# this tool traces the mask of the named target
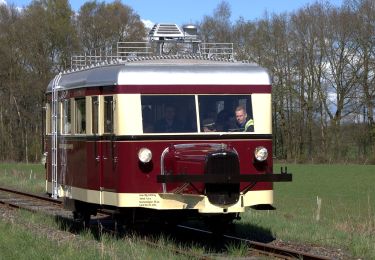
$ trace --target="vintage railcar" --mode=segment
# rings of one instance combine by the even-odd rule
[[[49,85],[47,90],[45,151],[47,155],[46,166],[46,191],[54,197],[63,197],[65,206],[73,211],[76,218],[87,220],[99,209],[107,208],[116,211],[122,220],[152,217],[168,220],[179,220],[188,217],[208,217],[230,222],[248,207],[259,209],[271,209],[273,201],[273,182],[291,181],[292,175],[285,172],[278,174],[273,174],[272,149],[271,88],[270,78],[266,70],[254,64],[196,56],[159,56],[144,58],[125,58],[59,74]]]

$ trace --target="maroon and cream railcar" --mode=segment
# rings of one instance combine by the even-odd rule
[[[97,209],[107,208],[114,209],[126,216],[130,212],[177,212],[184,216],[219,216],[231,220],[248,207],[263,208],[272,208],[273,198],[273,182],[291,181],[291,174],[273,174],[272,152],[271,83],[267,71],[254,64],[196,58],[163,57],[116,62],[112,64],[104,64],[62,74],[50,83],[47,92],[46,140],[47,162],[46,188],[48,193],[63,198],[66,205],[78,216],[94,214]],[[240,106],[246,110],[247,120],[252,120],[251,130],[246,132],[236,124],[235,109]]]

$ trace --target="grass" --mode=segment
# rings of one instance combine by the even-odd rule
[[[136,236],[127,236],[121,239],[117,239],[102,233],[98,239],[88,231],[82,233],[78,236],[68,233],[64,237],[60,234],[65,232],[59,230],[60,224],[51,217],[47,216],[23,211],[18,211],[10,222],[15,224],[10,225],[8,221],[0,219],[0,259],[158,259],[162,260],[167,259],[188,259],[180,255],[175,255],[173,251],[163,248],[162,250],[148,246]],[[166,244],[170,245],[170,241],[160,238],[159,244],[162,245]]]
[[[242,215],[243,220],[239,223],[242,227],[251,226],[263,229],[263,234],[270,233],[274,236],[285,241],[298,241],[325,246],[330,246],[347,250],[354,256],[369,259],[375,258],[375,191],[374,187],[375,181],[375,166],[343,165],[291,165],[287,169],[294,174],[292,183],[281,183],[275,184],[274,191],[276,211],[258,211],[250,210]],[[318,205],[319,199],[321,201],[320,212]]]
[[[228,244],[226,247],[227,250],[229,255],[237,258],[241,257],[245,257],[248,256],[248,245],[244,244],[246,243],[235,244],[231,243],[232,244]]]
[[[40,233],[30,230],[30,226],[27,227],[18,225],[12,225],[0,219],[0,259],[75,259],[93,259],[99,253],[94,249],[83,246],[80,248],[75,248],[73,241],[68,242],[64,244],[59,244],[55,241],[47,239],[46,238],[43,233]],[[22,216],[18,216],[17,218],[22,218]],[[29,222],[31,220],[25,220]]]
[[[43,164],[34,164],[12,163],[0,163],[0,184],[5,186],[10,187],[16,188],[24,191],[37,193],[41,193],[45,192],[45,170]]]
[[[251,238],[266,241],[272,241],[273,237],[286,241],[294,241],[298,242],[344,249],[354,256],[366,259],[375,259],[375,166],[363,165],[294,165],[288,165],[288,170],[293,173],[293,183],[278,183],[274,185],[274,195],[276,211],[261,211],[249,210],[242,215],[242,220],[236,223],[236,229]],[[35,192],[44,192],[44,169],[42,165],[9,164],[0,164],[0,184]],[[134,255],[135,259],[139,256],[147,257],[148,249],[134,243],[134,239],[128,242],[128,248],[125,254],[133,254],[133,251],[139,251],[139,255]],[[242,255],[242,247],[237,248],[229,245],[227,251],[232,251],[234,255]],[[108,247],[118,247],[117,243],[124,244],[123,240],[119,242],[113,241],[109,243]],[[10,227],[2,225],[0,232],[4,229],[9,232]],[[319,213],[318,211],[318,200],[322,200]],[[275,165],[274,169],[278,169],[281,165]],[[165,243],[170,244],[164,239],[160,239]]]

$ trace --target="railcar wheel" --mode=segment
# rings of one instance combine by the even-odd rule
[[[123,214],[115,213],[114,212],[113,217],[115,228],[116,234],[120,236],[125,233],[126,228],[130,225],[129,221]]]
[[[73,217],[74,225],[75,229],[79,230],[86,229],[90,227],[90,224],[91,214],[87,212],[75,211],[73,213]]]
[[[234,227],[233,220],[238,219],[238,215],[234,213],[231,214],[207,216],[204,220],[209,230],[215,234],[221,234],[228,231],[232,230]]]

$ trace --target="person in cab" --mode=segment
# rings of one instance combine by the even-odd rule
[[[164,118],[156,122],[155,131],[157,133],[165,133],[182,132],[183,128],[182,122],[181,121],[177,119],[176,114],[175,107],[170,105],[167,105],[165,109]]]
[[[248,114],[247,116],[246,109],[242,106],[238,106],[235,111],[236,122],[237,128],[238,126],[239,131],[248,132],[253,132],[254,130],[254,123],[253,119],[248,119]]]

